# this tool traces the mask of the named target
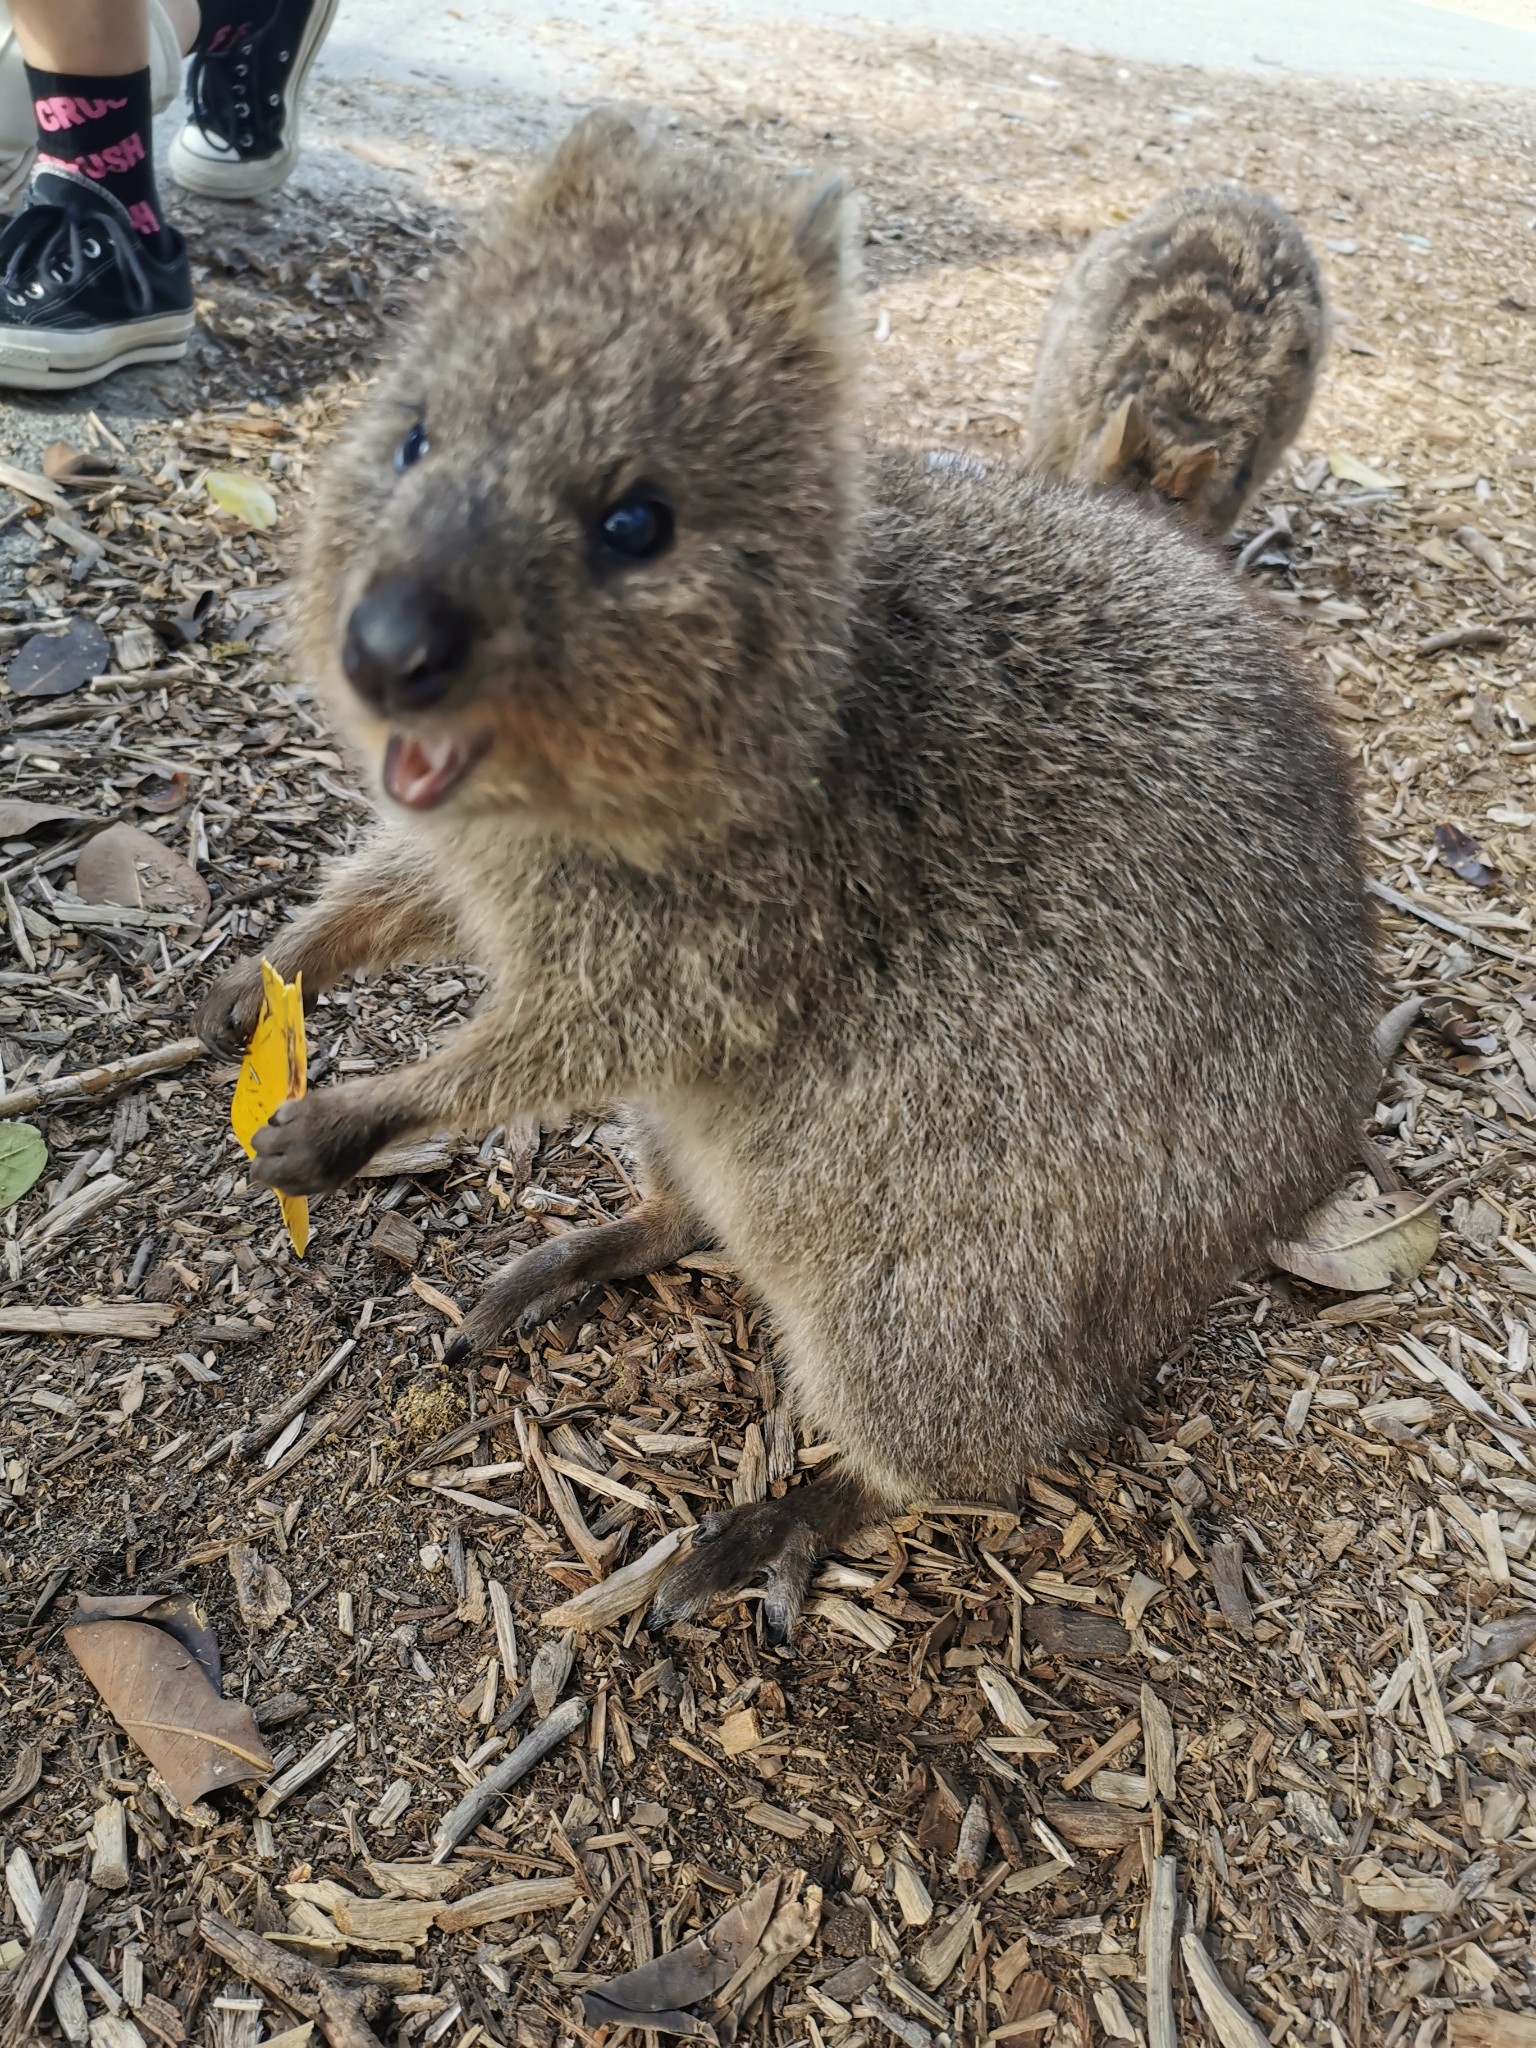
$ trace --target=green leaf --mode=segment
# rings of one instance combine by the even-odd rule
[[[233,472],[210,470],[205,476],[205,484],[210,496],[219,507],[240,519],[249,526],[265,530],[273,526],[277,518],[277,506],[271,493],[255,479]]]
[[[1404,487],[1404,479],[1377,469],[1342,451],[1331,451],[1328,456],[1329,470],[1337,478],[1366,490],[1396,490]]]
[[[33,1185],[45,1169],[48,1159],[47,1147],[39,1131],[29,1123],[0,1123],[0,1210],[10,1207]]]

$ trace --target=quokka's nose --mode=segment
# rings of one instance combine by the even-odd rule
[[[436,705],[446,695],[468,654],[473,637],[470,619],[453,601],[425,580],[399,574],[374,583],[355,606],[347,622],[342,659],[347,678],[366,701],[380,711],[420,710]]]

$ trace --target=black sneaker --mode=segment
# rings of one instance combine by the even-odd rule
[[[185,242],[176,230],[163,226],[156,238],[141,237],[123,206],[93,180],[71,171],[43,171],[34,178],[26,204],[0,233],[0,386],[33,390],[66,389],[94,382],[118,368],[135,363],[171,361],[183,357],[194,323],[192,288]]]
[[[286,181],[299,159],[299,97],[334,17],[339,0],[280,0],[268,23],[217,54],[197,53],[192,59],[186,84],[192,116],[171,146],[167,160],[169,173],[181,187],[205,196],[240,199],[266,194]],[[255,13],[271,0],[250,0]]]

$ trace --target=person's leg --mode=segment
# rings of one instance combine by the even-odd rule
[[[41,169],[75,172],[96,182],[123,207],[138,234],[158,237],[164,228],[154,176],[148,18],[145,0],[11,0],[16,36],[24,59],[38,133],[38,164]]]
[[[168,170],[177,184],[204,196],[244,199],[268,192],[285,182],[298,160],[300,95],[334,17],[339,0],[202,0],[202,20],[188,76],[189,121],[168,152]]]
[[[23,200],[37,153],[37,127],[22,48],[9,5],[0,0],[0,226]],[[180,92],[183,55],[192,49],[199,27],[198,0],[148,0],[148,20],[152,110],[158,115]]]
[[[126,362],[172,359],[184,353],[193,322],[190,275],[184,242],[163,220],[153,167],[149,0],[10,0],[13,25],[26,67],[38,137],[37,168],[25,205],[0,236],[0,384],[62,389],[91,381]]]
[[[11,12],[17,38],[27,65],[45,72],[120,76],[147,67],[149,44],[147,8],[143,0],[11,0]]]

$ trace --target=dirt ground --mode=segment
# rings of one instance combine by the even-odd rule
[[[1323,256],[1336,330],[1323,389],[1288,470],[1245,524],[1249,574],[1289,616],[1358,763],[1388,976],[1427,1008],[1384,1081],[1372,1133],[1387,1173],[1443,1203],[1439,1253],[1396,1291],[1348,1297],[1265,1273],[1236,1288],[1149,1386],[1143,1426],[1033,1479],[1026,1515],[935,1508],[825,1571],[792,1653],[764,1647],[751,1601],[653,1642],[638,1615],[570,1640],[546,1612],[718,1503],[780,1489],[817,1456],[774,1400],[771,1331],[714,1259],[599,1297],[467,1376],[442,1364],[455,1320],[510,1250],[631,1199],[616,1129],[501,1130],[327,1198],[299,1263],[227,1129],[233,1073],[204,1059],[105,1100],[38,1109],[49,1168],[0,1221],[1,1852],[10,1875],[0,1966],[25,1971],[25,1877],[82,1912],[70,1970],[31,2036],[92,2020],[94,2043],[251,2043],[317,2014],[314,1978],[279,2005],[209,1946],[210,1914],[334,1971],[316,2039],[346,2040],[348,1987],[380,2041],[545,2048],[612,2037],[582,2015],[582,1991],[683,1942],[781,1872],[773,1981],[712,2016],[720,2039],[839,2048],[858,2042],[1170,2043],[1170,2028],[1227,2046],[1530,2048],[1536,1999],[1536,964],[1529,896],[1536,851],[1536,208],[1530,100],[1483,89],[1312,84],[1154,69],[975,41],[741,25],[729,75],[677,24],[614,55],[571,28],[547,47],[709,150],[846,170],[867,200],[871,429],[1004,460],[1017,454],[1046,301],[1082,239],[1180,182],[1232,175],[1279,195]],[[390,132],[357,127],[341,87],[317,94],[315,135],[377,173],[359,195],[279,199],[254,214],[188,204],[205,341],[185,368],[130,377],[66,410],[70,441],[104,460],[63,509],[0,493],[12,578],[0,605],[0,658],[43,623],[94,618],[115,650],[101,677],[51,702],[0,699],[1,792],[88,816],[4,839],[0,1054],[8,1091],[180,1040],[205,977],[268,936],[366,814],[283,646],[284,576],[309,469],[488,179],[483,153],[439,147],[404,87]],[[253,1704],[284,1778],[181,1809],[105,1710],[62,1639],[77,1595],[175,1589],[202,1603],[222,1648],[225,1694]],[[323,998],[310,1023],[314,1080],[411,1058],[474,1002],[473,975],[436,970]],[[195,861],[212,896],[201,927],[77,902],[74,856],[100,822],[124,818]],[[447,1906],[391,1912],[449,1807],[564,1695],[586,1716],[456,1847]],[[134,1304],[153,1338],[37,1335],[36,1310]],[[209,500],[208,467],[263,480],[280,516],[252,532]],[[207,593],[199,637],[181,646],[168,619]],[[100,1851],[125,1818],[126,1870]]]

